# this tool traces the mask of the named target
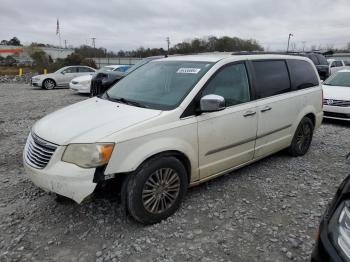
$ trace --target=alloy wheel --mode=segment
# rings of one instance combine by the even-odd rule
[[[143,205],[146,210],[151,213],[156,214],[162,213],[169,209],[175,202],[178,197],[180,190],[180,178],[178,174],[174,169],[170,168],[161,168],[152,173],[147,180],[144,185],[142,193],[142,197]]]

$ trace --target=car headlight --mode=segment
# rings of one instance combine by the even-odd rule
[[[37,81],[41,80],[40,79],[40,77],[33,77],[32,80]]]
[[[81,81],[80,84],[85,85],[91,84],[91,80],[84,80],[86,81]]]
[[[91,168],[101,166],[108,163],[114,148],[114,143],[98,143],[94,144],[71,144],[67,146],[62,157],[62,161],[74,164],[83,168]]]
[[[350,211],[349,207],[350,202],[348,201],[343,203],[338,207],[338,208],[331,219],[330,224],[330,235],[333,243],[342,254],[348,258],[346,259],[350,259]]]

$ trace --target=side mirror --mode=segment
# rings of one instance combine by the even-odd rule
[[[200,111],[203,112],[214,112],[223,110],[226,106],[225,105],[225,101],[224,97],[218,95],[210,94],[205,96],[200,99]]]

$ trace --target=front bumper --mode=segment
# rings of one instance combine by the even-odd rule
[[[90,93],[90,84],[88,85],[76,84],[72,84],[74,83],[70,82],[69,86],[71,90],[79,93]]]
[[[324,220],[322,220],[320,224],[319,231],[319,237],[316,243],[311,256],[311,262],[322,262],[326,261],[343,262],[344,260],[339,256],[338,252],[334,246],[332,244],[328,237],[327,227]]]
[[[80,203],[87,197],[92,194],[97,184],[93,182],[95,170],[95,168],[85,169],[72,164],[61,161],[61,157],[64,151],[65,147],[59,146],[56,150],[46,167],[42,169],[34,168],[28,163],[29,161],[26,157],[27,148],[25,148],[23,155],[23,164],[27,175],[35,185],[47,191],[53,192],[66,197],[73,199],[75,202]]]
[[[350,121],[350,107],[344,107],[334,106],[324,105],[323,109],[324,113],[324,118],[327,118],[341,120]]]
[[[41,87],[42,85],[42,81],[40,80],[35,80],[31,79],[30,81],[30,85],[33,86]]]

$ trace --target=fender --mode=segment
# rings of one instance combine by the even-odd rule
[[[191,182],[199,179],[198,162],[198,151],[197,128],[197,123],[193,124],[160,132],[126,141],[117,143],[105,171],[106,176],[119,173],[127,173],[135,171],[145,160],[157,154],[168,151],[176,151],[186,156],[190,162],[191,166]]]

